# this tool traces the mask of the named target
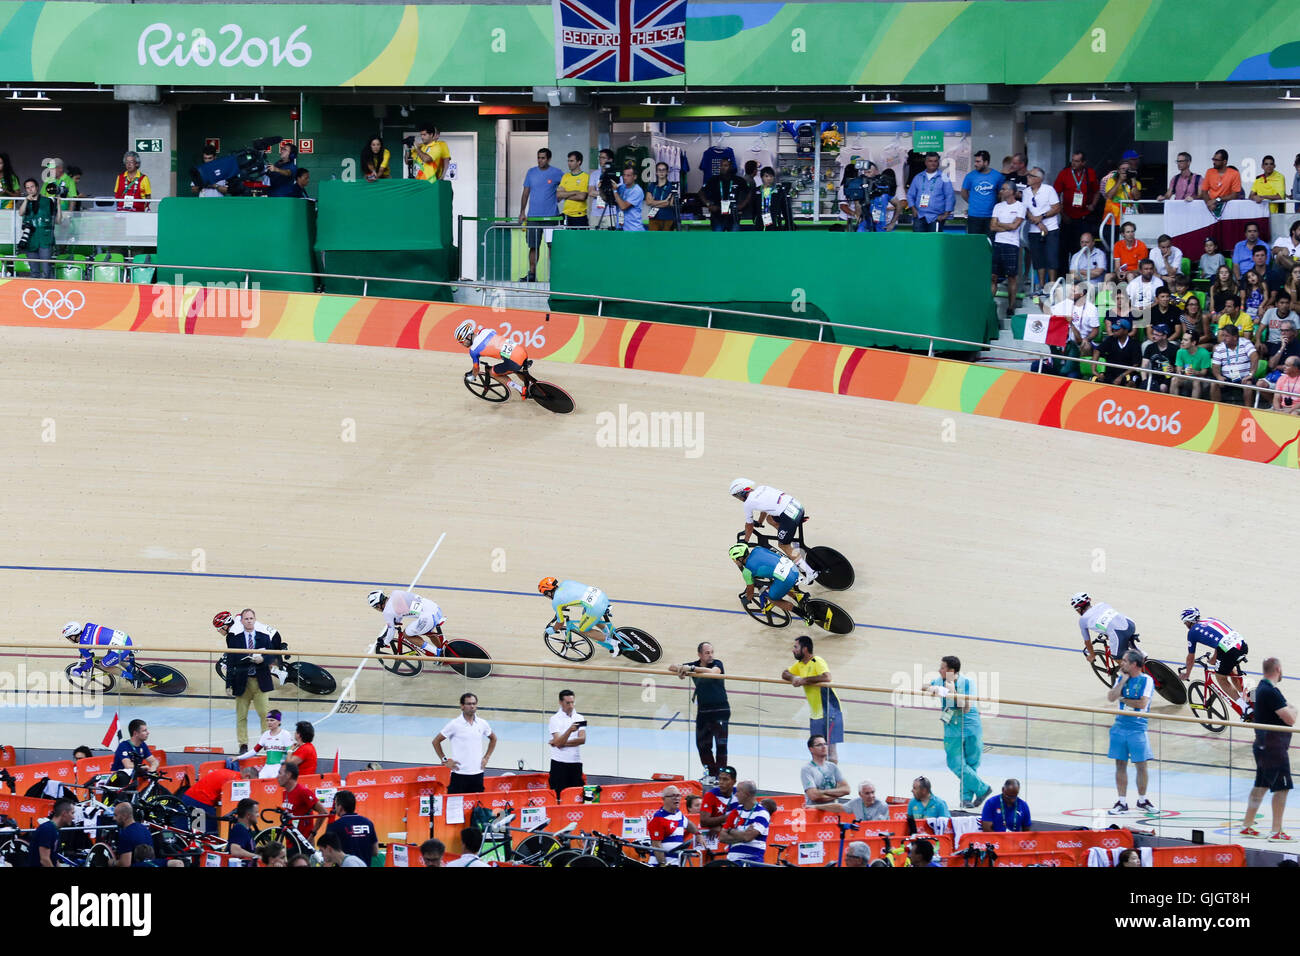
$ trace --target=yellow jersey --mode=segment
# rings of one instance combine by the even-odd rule
[[[581,192],[586,196],[590,187],[590,173],[585,171],[576,175],[566,172],[561,178],[559,185],[560,190]],[[585,198],[581,200],[565,199],[562,205],[562,214],[569,217],[582,217],[588,214],[588,200]]]
[[[411,158],[416,170],[416,178],[424,180],[435,181],[442,178],[451,159],[449,149],[444,141],[435,140],[425,145],[418,144],[411,150]],[[430,158],[430,162],[425,162],[415,150],[422,149]]]
[[[826,684],[803,685],[801,688],[805,693],[811,712],[811,719],[818,720],[823,718],[823,702],[824,692],[834,694]],[[829,668],[825,661],[817,656],[813,656],[806,662],[800,661],[793,664],[789,669],[790,673],[798,677],[812,677],[828,672]]]

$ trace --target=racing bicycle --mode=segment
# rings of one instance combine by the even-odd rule
[[[855,632],[855,623],[847,611],[835,604],[821,599],[812,599],[796,585],[784,597],[794,605],[795,614],[810,626],[817,627],[832,634],[845,635]],[[738,596],[744,610],[753,619],[767,626],[777,628],[787,627],[791,620],[791,614],[773,601],[765,607],[758,602],[757,594],[752,602],[743,590]],[[772,584],[769,579],[754,578],[755,588],[759,590]]]
[[[137,664],[134,653],[128,653],[122,660],[134,670],[137,679],[128,682],[136,688],[167,696],[179,696],[187,690],[187,678],[178,670],[166,664]],[[74,662],[65,668],[64,673],[70,684],[78,689],[108,694],[114,687],[117,679],[111,670],[103,666],[96,658],[91,668],[84,673],[73,673],[81,665],[81,661]]]
[[[1231,718],[1229,713],[1234,712],[1245,720],[1241,707],[1219,687],[1207,652],[1196,659],[1196,663],[1202,666],[1202,678],[1191,682],[1187,687],[1188,705],[1193,714],[1206,729],[1214,733],[1222,733]],[[1244,676],[1240,664],[1245,662],[1247,658],[1241,657],[1234,672],[1234,676]]]
[[[254,850],[259,851],[268,844],[274,842],[282,843],[288,854],[298,853],[307,856],[314,866],[319,866],[323,861],[313,842],[296,827],[292,825],[293,821],[305,819],[309,817],[294,817],[290,810],[283,807],[268,807],[261,810],[260,816],[263,821],[274,825],[256,831],[253,835]],[[278,821],[273,821],[267,813],[278,815]],[[308,815],[314,817],[324,817],[320,814]]]
[[[287,672],[283,680],[283,684],[296,686],[305,693],[316,695],[330,695],[336,690],[337,684],[332,674],[324,668],[306,661],[292,661],[284,660],[282,667]],[[228,655],[221,655],[215,663],[215,672],[225,682],[228,669]]]
[[[1175,671],[1163,662],[1146,656],[1142,669],[1153,678],[1157,693],[1169,703],[1181,705],[1187,702],[1187,689]],[[1111,655],[1108,640],[1104,637],[1096,637],[1091,644],[1096,656],[1091,663],[1091,668],[1101,682],[1108,688],[1113,687],[1119,675],[1119,660]]]
[[[617,640],[620,646],[619,655],[637,664],[654,664],[662,657],[662,649],[658,641],[646,631],[633,627],[613,627],[607,610],[604,619],[595,625],[605,636],[607,640]],[[543,632],[543,641],[549,650],[562,659],[575,662],[583,662],[591,659],[595,651],[595,643],[583,633],[576,630],[578,620],[567,620],[563,632],[558,633],[553,630],[553,618]]]
[[[404,677],[415,676],[427,665],[431,667],[445,667],[459,675],[471,679],[483,679],[491,674],[490,655],[477,643],[463,639],[445,639],[440,626],[425,635],[409,636],[399,631],[393,641],[382,643],[377,650],[382,667],[395,675]],[[429,638],[436,648],[432,655],[423,648],[423,638]]]
[[[855,572],[850,562],[843,554],[832,548],[824,546],[808,547],[804,541],[804,525],[809,518],[805,513],[790,543],[805,551],[807,563],[818,575],[814,582],[829,590],[841,591],[851,588],[855,580]],[[775,534],[767,534],[760,525],[755,524],[753,532],[760,547],[766,547],[779,552],[778,541]],[[745,536],[743,531],[736,534],[737,542],[744,542]]]
[[[538,380],[533,377],[529,370],[533,363],[532,358],[523,362],[518,374],[525,379],[525,397],[534,401],[543,408],[556,414],[568,414],[575,409],[573,398],[565,391],[553,383]],[[480,363],[480,372],[476,375],[472,369],[464,374],[464,384],[471,393],[488,402],[499,403],[508,401],[512,390],[501,380],[494,377],[489,370],[486,363]]]

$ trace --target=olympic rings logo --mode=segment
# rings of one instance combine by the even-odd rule
[[[582,820],[584,815],[581,811],[571,811],[566,814],[568,820],[575,822]]]
[[[59,289],[44,290],[34,287],[24,290],[22,297],[22,304],[31,311],[36,319],[43,320],[52,317],[65,321],[71,319],[74,314],[85,306],[85,296],[81,291],[75,289],[65,293]]]

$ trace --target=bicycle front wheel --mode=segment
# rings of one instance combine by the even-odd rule
[[[112,674],[98,667],[93,667],[88,671],[82,674],[74,674],[73,672],[79,665],[78,663],[68,664],[64,672],[67,679],[72,686],[80,690],[101,693],[108,693],[115,686],[115,679]]]
[[[543,640],[547,648],[555,655],[565,660],[576,662],[583,662],[591,659],[594,653],[594,646],[590,639],[579,633],[557,633],[543,631]]]
[[[1117,665],[1107,666],[1107,660],[1108,646],[1104,638],[1098,638],[1093,641],[1093,649],[1096,655],[1090,666],[1097,677],[1107,688],[1113,687],[1118,673]]]
[[[480,376],[475,376],[471,370],[465,374],[464,381],[466,388],[477,397],[495,404],[509,400],[510,390],[507,385],[485,372]]]
[[[1153,679],[1157,693],[1168,702],[1180,706],[1187,702],[1187,691],[1182,681],[1174,670],[1159,660],[1148,658],[1145,664],[1145,670]]]
[[[763,606],[755,601],[748,601],[742,591],[740,598],[743,608],[749,616],[760,623],[773,628],[781,628],[787,626],[790,622],[790,617],[788,612],[776,604],[772,604],[769,609],[764,610]]]
[[[808,599],[804,605],[804,609],[812,624],[833,634],[842,635],[853,633],[855,624],[851,616],[840,607],[829,602],[817,599]]]
[[[404,677],[417,675],[422,670],[425,656],[422,646],[414,644],[403,635],[399,635],[393,642],[383,644],[379,650],[381,666],[393,674]]]
[[[1208,689],[1203,681],[1194,681],[1187,687],[1188,705],[1193,714],[1206,729],[1213,733],[1223,733],[1229,718],[1226,706],[1218,694]]]
[[[441,660],[453,671],[468,679],[483,679],[491,675],[491,665],[487,663],[478,663],[478,661],[490,661],[490,656],[482,647],[473,642],[462,639],[446,641]]]
[[[188,685],[187,680],[184,675],[175,668],[162,664],[148,664],[146,665],[137,665],[136,669],[142,678],[142,688],[164,696],[177,696],[185,693]]]

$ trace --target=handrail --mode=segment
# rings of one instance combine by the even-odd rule
[[[551,297],[555,296],[603,302],[618,302],[705,313],[790,322],[818,328],[818,341],[823,341],[821,333],[825,328],[840,329],[849,332],[879,334],[920,340],[930,343],[931,356],[935,342],[967,347],[953,351],[996,351],[1042,359],[1047,355],[1041,351],[1002,345],[995,342],[978,342],[925,333],[852,325],[832,321],[704,306],[661,302],[623,297],[551,290],[534,292],[520,289],[509,283],[407,279],[403,278],[200,265],[178,265],[151,261],[136,267],[131,263],[119,264],[125,267],[184,270],[191,269],[200,272],[229,272],[243,275],[247,284],[252,274],[288,276],[425,285],[455,289],[490,290]],[[1214,384],[1219,381],[1209,377],[1189,376],[1179,372],[1148,369],[1108,362],[1106,367],[1164,378]],[[1226,387],[1247,390],[1271,397],[1274,389],[1235,383],[1223,383]],[[28,259],[14,255],[0,255],[0,262],[17,261],[60,263],[67,260]],[[1062,354],[1049,356],[1055,360],[1093,364],[1098,358],[1074,357]],[[170,287],[170,283],[155,283],[151,285]],[[847,345],[856,348],[872,347]]]
[[[657,668],[536,660],[526,661],[493,657],[485,662],[493,666],[513,666],[572,671],[576,668],[583,670],[607,671],[663,678],[669,671],[665,668]],[[1110,717],[1118,716],[1120,712],[1114,709],[1040,702],[1015,698],[985,697],[963,694],[962,698],[972,704],[1002,704],[1030,708],[1095,714]],[[300,650],[290,648],[284,650],[256,649],[256,653],[266,656],[292,655],[306,660],[329,659],[392,661],[394,656],[369,653],[312,652],[306,655]],[[170,646],[147,646],[132,643],[130,650],[215,656],[242,652],[243,648],[218,647],[214,649]],[[885,687],[834,681],[827,684],[837,689],[887,694],[895,701],[904,695],[919,699],[925,694],[921,688],[901,692],[897,686]],[[700,678],[789,686],[787,682],[779,678],[734,674],[700,674],[687,675]],[[1152,712],[1138,715],[1126,710],[1125,715],[1175,722],[1199,724],[1205,719]],[[23,649],[81,650],[80,646],[55,643],[43,644],[16,644],[0,643],[0,649]],[[1234,723],[1233,727],[1295,733],[1300,732],[1300,726],[1289,727],[1241,722]],[[450,658],[429,658],[428,663],[446,663]],[[911,709],[934,709],[929,705],[923,704]],[[465,659],[470,663],[479,659]]]

